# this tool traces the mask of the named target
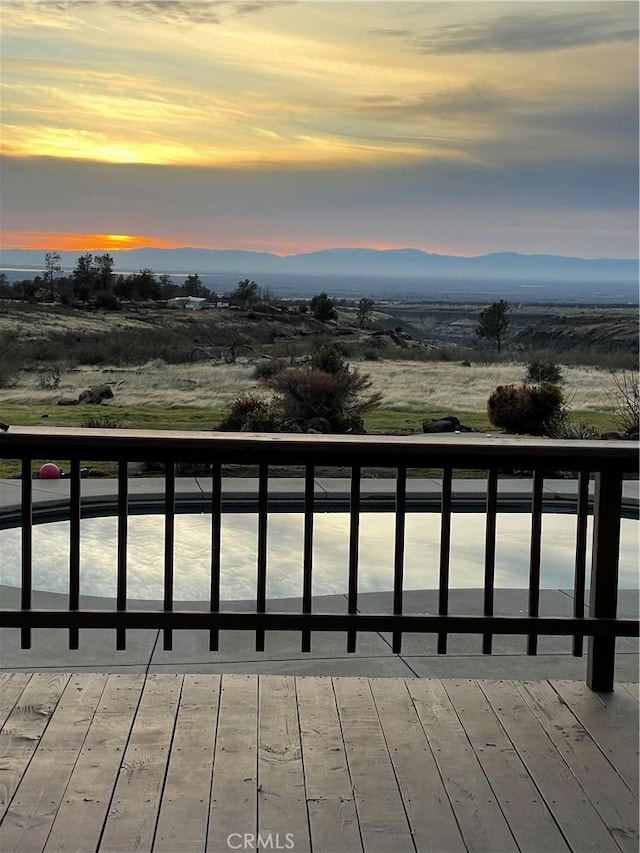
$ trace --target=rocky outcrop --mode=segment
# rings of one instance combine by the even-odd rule
[[[102,384],[93,386],[83,390],[79,395],[77,399],[75,398],[63,397],[58,399],[56,404],[60,406],[71,406],[80,404],[87,405],[100,405],[103,401],[114,397],[113,391],[110,384]]]
[[[458,418],[454,416],[448,416],[437,419],[427,420],[423,422],[423,432],[427,434],[462,432],[476,432],[473,428],[466,425],[462,424]]]

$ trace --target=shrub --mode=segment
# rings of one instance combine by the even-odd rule
[[[284,359],[278,358],[272,359],[265,359],[256,363],[254,370],[254,377],[260,380],[264,380],[268,379],[275,374],[285,369],[289,366],[289,362]]]
[[[108,310],[120,310],[122,306],[120,301],[116,295],[108,291],[100,290],[94,294],[94,303],[96,308],[102,308]]]
[[[349,371],[349,366],[344,360],[344,352],[338,347],[329,343],[325,343],[312,353],[310,360],[310,367],[315,370],[338,376],[347,374]]]
[[[550,383],[543,383],[539,385],[514,385],[498,386],[490,396],[487,405],[488,416],[494,426],[516,434],[547,435],[551,424],[563,418],[566,411],[564,394],[559,387]]]
[[[238,397],[232,405],[231,411],[221,423],[219,429],[223,431],[241,431],[246,428],[247,421],[253,417],[254,424],[260,413],[264,414],[269,407],[270,403],[252,394],[243,394]]]
[[[527,371],[523,381],[526,383],[552,383],[556,384],[563,381],[561,366],[552,360],[548,360],[537,358],[530,361],[527,365]]]
[[[61,368],[57,365],[52,365],[52,366],[39,369],[37,373],[39,388],[43,390],[54,390],[58,388],[61,376]]]
[[[106,415],[93,415],[82,418],[81,425],[84,428],[111,429],[116,429],[120,427],[120,420],[119,418]]]
[[[365,412],[379,404],[382,394],[378,392],[361,396],[371,385],[370,377],[357,371],[334,374],[312,368],[290,368],[273,376],[267,383],[278,395],[285,419],[296,425],[303,427],[306,421],[318,418],[327,419],[333,432],[362,432],[364,428],[362,417]]]
[[[256,432],[265,432],[269,433],[282,432],[284,426],[282,413],[275,401],[270,402],[264,402],[259,406],[247,413],[244,423],[242,427],[242,431]]]
[[[551,438],[557,439],[580,440],[589,440],[600,439],[600,433],[598,429],[592,425],[584,422],[571,422],[566,412],[562,412],[556,417],[547,422],[546,427],[546,434]]]
[[[607,391],[617,426],[624,435],[638,434],[640,417],[640,380],[637,372],[623,370],[621,373],[612,373],[613,388]]]

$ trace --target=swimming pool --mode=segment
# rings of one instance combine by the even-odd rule
[[[209,597],[211,554],[211,515],[192,513],[175,516],[174,600],[206,601]],[[257,514],[226,512],[222,516],[221,547],[221,596],[222,600],[256,599]],[[267,597],[272,599],[302,596],[303,518],[301,513],[271,512],[268,519]],[[128,538],[128,596],[132,599],[163,599],[164,515],[130,515]],[[313,595],[345,594],[348,582],[349,513],[329,512],[314,515]],[[117,518],[105,516],[81,520],[81,594],[114,597],[116,588]],[[393,586],[395,514],[388,511],[360,514],[359,557],[359,592],[389,591]],[[406,515],[404,589],[435,589],[438,585],[440,534],[440,516],[436,513],[411,512]],[[486,521],[485,513],[461,512],[452,513],[450,588],[478,588],[484,585],[484,541]],[[531,517],[527,513],[497,513],[495,588],[528,588]],[[577,519],[572,514],[543,514],[541,588],[572,589]],[[33,589],[55,592],[68,592],[69,522],[59,521],[33,526]],[[621,519],[619,588],[639,588],[638,568],[639,526],[634,519]],[[0,530],[0,585],[20,586],[21,528]],[[590,563],[592,519],[589,517],[587,571]]]

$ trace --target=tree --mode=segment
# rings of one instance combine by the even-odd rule
[[[150,268],[144,268],[137,273],[130,276],[134,299],[138,299],[143,301],[150,300],[156,300],[161,298],[161,290],[160,285],[155,276],[155,274]]]
[[[371,298],[361,298],[358,303],[356,317],[360,328],[363,328],[371,319],[375,303]]]
[[[475,330],[476,337],[479,339],[487,339],[495,343],[498,352],[500,352],[507,336],[510,323],[508,315],[510,308],[509,303],[504,300],[492,303],[480,313],[479,322]]]
[[[113,271],[114,260],[112,256],[107,253],[95,258],[93,266],[94,268],[94,279],[97,288],[106,291],[110,291],[113,283]]]
[[[242,310],[244,310],[246,306],[256,301],[258,297],[258,286],[256,282],[248,279],[246,279],[239,282],[237,286],[231,295],[232,300],[237,303]]]
[[[329,298],[325,292],[323,292],[312,297],[310,301],[310,310],[315,319],[325,322],[329,320],[336,319],[337,315],[335,308],[335,300]]]
[[[181,288],[181,295],[191,297],[205,297],[206,290],[198,274],[189,274]]]
[[[90,253],[78,256],[77,261],[72,273],[73,281],[73,288],[74,296],[79,299],[85,301],[90,298],[95,288],[96,273],[96,269],[93,262],[93,255]]]
[[[54,282],[55,274],[61,272],[60,255],[56,252],[48,252],[45,256],[45,260],[44,279],[45,283],[49,288],[51,298],[53,302],[55,297],[54,290]]]

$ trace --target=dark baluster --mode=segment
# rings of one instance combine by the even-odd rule
[[[79,610],[80,578],[80,537],[81,503],[80,461],[76,459],[70,461],[70,550],[69,573],[69,611],[75,611]],[[79,649],[79,628],[69,628],[69,649]]]
[[[496,547],[497,499],[497,490],[498,476],[496,468],[488,471],[487,486],[486,517],[485,552],[484,595],[483,612],[485,616],[493,616],[494,610],[495,557]],[[482,654],[492,654],[492,637],[491,633],[483,633]]]
[[[359,555],[358,551],[359,541],[360,499],[360,479],[361,471],[360,466],[353,466],[351,477],[350,516],[349,554],[348,607],[348,613],[355,615],[358,611],[358,569]],[[347,637],[347,653],[356,653],[356,630],[349,630]]]
[[[588,504],[589,472],[581,471],[579,475],[578,484],[577,516],[576,529],[576,548],[574,586],[574,618],[583,619],[585,614],[586,559],[587,539]],[[574,635],[572,654],[580,658],[583,654],[583,635]]]
[[[175,512],[175,467],[173,462],[167,462],[165,466],[165,503],[164,570],[164,610],[170,613],[173,609],[174,571]],[[163,632],[163,650],[172,650],[172,630],[165,628]]]
[[[267,532],[268,510],[268,465],[262,461],[259,466],[258,524],[257,584],[256,609],[258,613],[266,613],[266,589],[267,567]],[[265,629],[258,629],[256,633],[256,651],[264,651],[265,645]]]
[[[21,541],[21,610],[31,610],[32,602],[32,491],[31,459],[23,458],[21,468],[21,496],[22,500],[21,513],[22,536]],[[24,626],[21,630],[21,649],[31,649],[31,629]]]
[[[219,612],[220,604],[221,558],[221,526],[222,504],[222,475],[220,462],[215,462],[212,469],[211,540],[211,577],[210,600],[210,612],[215,613]],[[219,629],[210,629],[209,640],[209,651],[219,651]]]
[[[117,581],[116,606],[118,611],[125,611],[127,607],[127,547],[128,525],[128,462],[120,460],[118,464],[118,514],[117,537]],[[126,628],[117,628],[116,633],[116,650],[126,650]]]
[[[452,468],[444,468],[442,481],[441,510],[440,553],[439,578],[439,602],[438,611],[439,615],[448,615],[449,591],[449,577],[451,529],[452,491]],[[437,654],[447,654],[447,633],[440,632],[438,636],[437,647]]]
[[[393,615],[401,615],[403,611],[403,588],[404,554],[406,511],[406,483],[407,471],[405,466],[399,466],[397,471],[395,516],[394,580],[393,603]],[[392,635],[392,651],[397,654],[401,653],[402,637],[402,631],[394,631]]]
[[[530,558],[529,597],[528,613],[530,617],[539,617],[540,583],[541,553],[542,518],[543,483],[544,479],[542,470],[536,469],[533,475],[532,516]],[[528,634],[527,655],[537,655],[538,633]]]
[[[312,613],[312,572],[313,550],[314,508],[314,466],[309,464],[305,469],[304,525],[303,577],[303,613]],[[302,631],[302,652],[311,652],[311,631]]]

